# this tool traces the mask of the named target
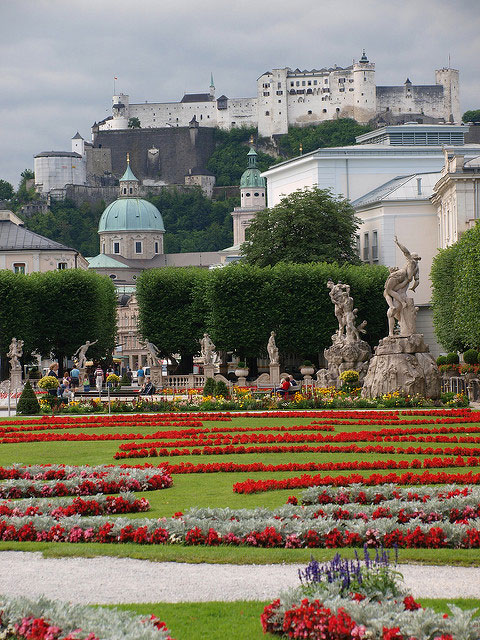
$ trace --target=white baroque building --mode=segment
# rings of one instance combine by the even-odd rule
[[[258,127],[259,136],[266,137],[287,133],[289,126],[317,124],[325,120],[346,117],[365,123],[376,117],[384,117],[389,121],[399,116],[406,115],[417,120],[430,119],[447,122],[460,121],[459,84],[459,73],[456,69],[445,68],[435,71],[435,85],[413,85],[408,78],[402,86],[376,86],[375,64],[369,61],[364,52],[360,60],[347,67],[335,67],[307,70],[284,68],[267,71],[257,79],[257,96],[248,98],[228,98],[225,94],[215,99],[215,89],[212,78],[209,93],[185,94],[180,102],[160,103],[156,102],[130,103],[128,94],[121,93],[113,96],[112,116],[98,123],[99,130],[127,129],[130,118],[138,118],[141,128],[185,127],[195,118],[199,125],[229,129],[242,126]]]

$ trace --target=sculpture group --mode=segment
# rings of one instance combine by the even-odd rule
[[[388,304],[387,314],[389,330],[389,335],[380,342],[370,363],[362,391],[362,397],[376,397],[395,392],[412,396],[416,394],[434,399],[440,397],[440,374],[434,358],[429,352],[429,347],[425,344],[423,335],[416,331],[416,315],[418,310],[412,298],[407,295],[409,288],[413,291],[419,286],[419,255],[411,252],[395,238],[395,242],[406,258],[406,264],[401,268],[395,267],[391,270],[384,287],[384,296]],[[398,333],[396,333],[396,323],[398,323]]]
[[[317,380],[319,385],[323,387],[338,387],[340,383],[339,377],[342,372],[348,370],[358,371],[360,383],[362,381],[366,373],[371,355],[370,345],[360,337],[365,333],[366,320],[357,324],[358,309],[354,307],[354,301],[350,293],[350,286],[340,281],[335,284],[330,278],[327,283],[330,299],[334,305],[335,313],[338,323],[338,329],[332,337],[332,346],[324,350],[324,356],[327,362],[327,368],[317,371]]]

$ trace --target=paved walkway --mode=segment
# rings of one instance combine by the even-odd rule
[[[0,593],[25,596],[35,598],[42,594],[50,598],[86,604],[95,603],[105,603],[207,601],[211,600],[228,601],[240,599],[255,600],[269,600],[277,597],[281,590],[298,585],[298,569],[306,565],[239,565],[167,563],[158,563],[139,560],[102,557],[89,559],[81,558],[46,559],[39,553],[7,551],[0,553]],[[398,568],[405,576],[405,582],[415,597],[449,598],[460,597],[480,598],[480,568],[440,566],[402,565]]]

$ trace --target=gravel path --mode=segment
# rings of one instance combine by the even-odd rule
[[[101,557],[89,559],[77,558],[45,559],[40,552],[33,553],[6,551],[0,553],[0,593],[11,595],[22,595],[35,598],[42,594],[50,598],[86,604],[94,603],[167,602],[220,600],[227,601],[240,599],[255,600],[272,600],[285,588],[298,585],[297,569],[305,565],[223,565],[172,563],[157,563],[141,560]],[[400,565],[406,583],[415,597],[449,598],[458,597],[469,597],[480,598],[480,568],[438,566]]]

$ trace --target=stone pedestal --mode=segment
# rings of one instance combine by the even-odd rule
[[[398,391],[401,395],[420,395],[427,398],[436,399],[440,398],[440,374],[434,358],[429,352],[429,347],[425,344],[423,334],[413,334],[409,336],[389,336],[380,341],[374,356],[371,360],[362,390],[362,397],[371,398]]]
[[[79,368],[80,375],[79,378],[79,384],[82,385],[85,383],[86,374],[85,369],[86,368]],[[89,385],[89,380],[87,376],[87,385]]]
[[[151,381],[156,388],[157,389],[163,388],[162,370],[161,366],[151,366],[150,369],[150,377]]]
[[[280,383],[280,365],[278,364],[271,364],[269,365],[270,375],[270,383],[274,385],[279,385]]]
[[[204,369],[205,381],[209,378],[214,378],[215,372],[215,368],[213,364],[204,364]]]
[[[13,369],[10,373],[10,383],[12,392],[23,387],[22,380],[22,370],[20,369]]]

